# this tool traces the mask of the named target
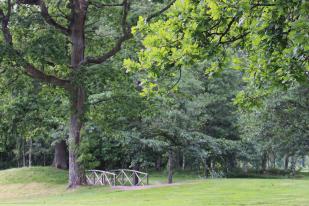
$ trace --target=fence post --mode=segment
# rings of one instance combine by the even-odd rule
[[[149,175],[147,173],[147,185],[149,185]]]

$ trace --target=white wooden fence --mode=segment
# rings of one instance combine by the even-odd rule
[[[86,173],[86,181],[88,185],[101,185],[114,186],[118,185],[127,186],[141,186],[148,185],[149,183],[149,177],[148,173],[146,173],[134,170],[123,169],[119,169],[117,170],[106,171],[98,170],[87,170]]]
[[[115,186],[115,179],[116,181],[115,175],[116,177],[115,173],[105,171],[97,170],[87,170],[86,173],[86,181],[88,185],[104,185]]]

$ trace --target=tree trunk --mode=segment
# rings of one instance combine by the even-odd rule
[[[172,184],[173,182],[173,160],[174,162],[173,157],[173,153],[172,149],[169,149],[168,154],[168,168],[167,166],[168,170],[168,184]]]
[[[79,165],[77,161],[80,142],[80,131],[83,125],[83,121],[85,98],[85,92],[82,86],[75,82],[79,81],[74,81],[78,75],[80,63],[84,61],[85,39],[85,34],[84,34],[86,14],[87,10],[87,0],[73,0],[72,11],[72,19],[70,27],[71,35],[72,50],[71,57],[71,64],[73,68],[73,82],[74,86],[70,89],[71,97],[71,104],[72,110],[70,123],[69,142],[69,188],[74,188],[82,184],[82,173]]]
[[[246,160],[244,160],[243,165],[243,170],[244,174],[247,174],[248,172],[248,161]]]
[[[264,153],[262,157],[262,173],[265,173],[267,168],[267,153]]]
[[[185,152],[184,154],[183,152],[182,159],[182,170],[185,170],[186,162]]]
[[[161,171],[162,158],[160,154],[156,161],[156,166],[155,166],[157,171]]]
[[[289,166],[289,155],[286,155],[285,157],[285,161],[284,168],[287,173]]]
[[[291,159],[291,175],[294,177],[296,173],[296,163],[297,159],[295,155],[293,155]]]
[[[55,144],[54,153],[54,157],[53,161],[52,166],[57,168],[60,169],[66,169],[68,168],[67,155],[67,146],[65,140],[61,140]],[[45,163],[45,154],[44,156],[44,165]]]
[[[30,137],[29,144],[28,159],[28,167],[31,167],[32,165],[32,140]]]
[[[209,169],[208,164],[209,164],[207,160],[207,158],[205,158],[204,161],[204,175],[206,179],[208,177]]]
[[[24,139],[22,137],[21,141],[22,139],[22,153],[23,163],[23,167],[27,166],[26,165],[26,160],[25,147]]]

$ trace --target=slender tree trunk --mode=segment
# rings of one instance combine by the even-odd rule
[[[182,159],[182,170],[185,170],[186,162],[185,152],[184,154],[183,152]]]
[[[156,169],[157,171],[161,171],[162,158],[160,154],[156,161]]]
[[[172,184],[173,182],[173,161],[174,163],[173,157],[173,153],[172,149],[169,149],[168,154],[168,168],[167,166],[168,170],[168,184]]]
[[[206,179],[208,176],[209,170],[207,158],[205,158],[204,161],[204,175]]]
[[[85,100],[85,92],[83,87],[77,83],[73,82],[74,84],[70,91],[71,95],[71,104],[72,110],[70,123],[69,142],[69,188],[74,188],[82,184],[82,173],[79,165],[77,161],[80,142],[80,131],[83,125],[84,108]],[[79,67],[80,63],[84,61],[85,39],[85,34],[84,34],[86,14],[87,10],[87,0],[72,0],[72,19],[70,27],[71,35],[72,48],[71,59],[71,64],[73,68],[73,75],[75,79],[79,71]]]
[[[262,173],[265,173],[267,168],[267,153],[264,153],[262,157]]]
[[[67,157],[67,146],[65,140],[61,140],[55,144],[54,153],[54,157],[52,165],[53,166],[59,169],[66,169],[68,168]],[[45,163],[45,154],[44,156],[44,165]]]
[[[32,140],[30,137],[29,144],[28,159],[28,167],[31,167],[32,165]]]
[[[289,165],[289,155],[286,155],[285,158],[285,162],[284,167],[285,171],[288,171]]]
[[[26,165],[26,160],[25,147],[24,139],[22,137],[21,141],[22,139],[22,153],[23,163],[23,167],[27,166]]]
[[[248,162],[246,159],[243,163],[243,170],[244,174],[247,174],[248,172]]]
[[[291,175],[294,176],[295,176],[296,172],[296,163],[297,159],[295,155],[293,155],[291,159]]]

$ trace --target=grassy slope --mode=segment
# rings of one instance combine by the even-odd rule
[[[282,205],[309,206],[309,179],[299,179],[295,180],[289,179],[232,179],[210,180],[196,180],[173,186],[134,191],[116,191],[109,188],[97,187],[83,187],[75,191],[65,191],[65,185],[66,173],[62,171],[56,170],[49,168],[34,168],[32,169],[24,169],[8,170],[0,172],[0,188],[9,186],[11,191],[17,191],[16,197],[4,197],[0,190],[0,205],[38,205],[45,205],[58,206],[62,205],[71,206],[90,205],[122,206],[192,206],[225,205],[229,206],[248,205],[252,206],[257,205]],[[18,190],[23,190],[23,188],[13,188],[19,185],[28,185],[35,184],[42,190],[38,196],[31,188],[27,190],[28,197],[19,194]],[[161,177],[157,174],[153,176],[154,183],[159,182]],[[54,193],[49,191],[54,189]],[[33,174],[39,174],[39,177]]]

